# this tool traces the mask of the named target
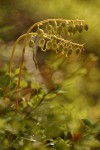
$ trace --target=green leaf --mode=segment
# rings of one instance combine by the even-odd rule
[[[2,77],[1,81],[2,87],[5,88],[10,84],[11,78],[8,74],[6,74]]]
[[[83,123],[90,128],[93,127],[93,123],[88,119],[82,119]]]
[[[45,97],[46,100],[51,99],[57,96],[57,94],[55,93],[49,93],[51,94],[47,94]]]
[[[40,87],[40,85],[38,83],[34,82],[31,83],[31,88],[34,89],[39,89]]]
[[[93,128],[94,132],[100,132],[100,121],[97,121],[97,122],[93,124]]]
[[[14,73],[15,75],[19,74],[19,70],[21,69],[17,68]]]
[[[69,150],[69,147],[63,139],[60,139],[56,142],[55,147],[56,149],[59,150]]]
[[[26,88],[28,84],[25,80],[21,80],[20,85],[21,87]]]

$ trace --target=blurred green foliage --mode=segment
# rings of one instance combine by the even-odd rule
[[[24,84],[21,84],[21,88],[19,100],[19,107],[17,112],[15,112],[15,102],[17,93],[16,88],[16,83],[17,85],[16,79],[17,71],[14,72],[11,78],[8,74],[1,75],[0,90],[2,90],[2,94],[0,91],[0,149],[5,150],[5,149],[9,150],[14,149],[14,150],[21,149],[25,150],[28,149],[32,149],[41,150],[39,149],[48,150],[67,150],[65,149],[72,150],[77,150],[79,149],[90,150],[90,148],[94,150],[99,150],[100,146],[100,136],[99,138],[100,130],[100,120],[94,122],[86,118],[89,117],[93,119],[90,114],[89,116],[89,111],[94,110],[88,103],[85,99],[83,104],[82,95],[77,93],[78,91],[74,89],[76,91],[73,95],[70,91],[66,91],[61,89],[52,91],[48,93],[40,86],[35,86],[31,78],[29,83],[28,76],[26,71],[24,71],[25,76],[23,76],[22,80]],[[27,79],[25,78],[27,74]],[[24,82],[27,81],[27,84]],[[67,87],[69,86],[64,86]]]
[[[100,0],[91,1],[93,0],[73,0],[52,0],[48,1],[44,0],[36,1],[38,0],[20,0],[22,1],[14,0],[0,0],[0,150],[25,150],[29,149],[40,150],[99,150],[100,148],[100,49],[100,41],[99,43],[100,31],[99,29],[100,19],[99,20],[100,13],[99,9],[100,5]],[[37,82],[33,80],[33,76],[29,73],[28,73],[26,68],[24,68],[21,84],[18,113],[15,113],[15,102],[17,93],[16,89],[17,83],[18,70],[15,70],[18,66],[20,58],[20,54],[21,44],[18,45],[18,49],[17,54],[15,58],[13,72],[11,77],[7,73],[9,59],[11,52],[12,42],[21,34],[27,31],[28,27],[32,24],[43,19],[47,19],[48,18],[54,18],[77,19],[85,19],[89,26],[89,30],[86,34],[84,31],[81,35],[77,34],[74,38],[74,40],[80,43],[85,43],[86,50],[85,55],[79,58],[73,60],[70,58],[62,64],[63,58],[58,59],[58,60],[53,57],[53,63],[49,62],[49,66],[59,75],[59,71],[63,74],[63,78],[61,75],[57,80],[57,75],[54,74],[54,81],[56,78],[57,82],[61,77],[62,78],[60,86],[56,89],[50,93],[47,93],[43,87]],[[38,75],[37,78],[38,81]]]

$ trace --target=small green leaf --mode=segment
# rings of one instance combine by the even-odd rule
[[[17,68],[14,73],[15,75],[19,74],[19,70],[21,69]]]
[[[7,74],[3,76],[2,80],[1,84],[2,82],[2,87],[5,88],[10,84],[11,78],[8,74]]]
[[[40,87],[40,85],[38,83],[34,82],[31,83],[31,88],[34,89],[39,89]]]
[[[51,99],[57,96],[57,94],[55,93],[51,93],[45,96],[45,98],[46,100]]]
[[[100,121],[97,121],[97,122],[93,124],[93,130],[96,132],[100,132]]]
[[[55,148],[58,150],[69,150],[69,147],[63,139],[59,139],[55,145]]]
[[[83,123],[87,126],[91,128],[92,126],[93,128],[93,126],[92,122],[88,119],[82,119]]]
[[[28,84],[27,83],[25,80],[21,80],[20,85],[21,87],[26,88]]]

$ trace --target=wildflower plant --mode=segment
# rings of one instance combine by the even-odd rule
[[[100,150],[100,119],[96,122],[90,120],[92,119],[85,118],[83,114],[85,113],[83,108],[77,109],[80,105],[82,103],[81,99],[77,100],[75,98],[73,102],[65,101],[68,100],[67,94],[60,97],[62,102],[60,104],[57,91],[51,91],[47,93],[39,86],[35,83],[33,85],[24,80],[24,86],[21,85],[23,78],[21,78],[23,66],[26,47],[28,45],[31,49],[33,53],[33,60],[35,64],[36,70],[39,67],[37,62],[35,50],[35,45],[40,48],[41,52],[44,53],[49,52],[62,56],[66,59],[73,55],[81,55],[85,52],[84,44],[75,43],[69,38],[76,34],[77,32],[80,33],[84,30],[88,31],[88,26],[84,20],[76,20],[54,19],[48,19],[36,23],[31,26],[28,30],[26,34],[21,35],[15,42],[13,46],[12,51],[8,73],[10,74],[3,74],[0,78],[0,149],[4,150],[6,149],[10,150],[13,149],[15,150],[20,149],[24,150],[28,149],[33,150],[77,150],[81,149],[88,150]],[[17,45],[23,38],[23,47],[21,53],[21,62],[19,68],[15,71],[14,76],[11,76],[11,69],[15,51]],[[26,100],[27,94],[29,94],[29,101]],[[21,96],[20,95],[22,88],[24,88],[23,92]],[[22,75],[28,74],[26,70]],[[54,101],[47,102],[49,98],[49,100],[53,99]],[[14,106],[13,100],[17,100]],[[16,83],[16,77],[18,74],[18,79]],[[83,109],[83,112],[79,112],[80,109]],[[87,105],[83,104],[82,107],[84,107]],[[14,108],[16,109],[17,113],[15,113]],[[26,94],[24,99],[24,93]],[[78,127],[74,128],[74,125]],[[26,92],[28,88],[28,92]]]
[[[36,68],[38,67],[35,56],[34,50],[34,46],[37,38],[39,39],[38,45],[36,46],[40,47],[41,51],[45,52],[50,51],[55,53],[55,55],[58,53],[60,53],[66,57],[68,57],[73,53],[77,55],[85,53],[84,52],[84,44],[81,44],[75,43],[69,40],[65,40],[66,36],[70,36],[75,34],[77,32],[81,33],[84,30],[88,31],[88,26],[85,22],[84,20],[75,20],[57,19],[48,19],[36,23],[31,26],[28,30],[26,34],[21,35],[16,41],[13,47],[10,62],[8,74],[9,72],[9,76],[11,72],[11,68],[13,59],[16,46],[22,38],[23,40],[24,38],[21,61],[19,69],[18,84],[17,89],[21,88],[20,87],[20,83],[22,71],[23,64],[24,60],[24,56],[27,43],[33,50],[33,58]],[[16,104],[16,110],[18,106],[18,99],[17,97]],[[28,39],[30,39],[29,43],[28,44]]]

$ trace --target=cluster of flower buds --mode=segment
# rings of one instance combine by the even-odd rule
[[[45,52],[49,50],[54,51],[56,53],[60,53],[66,56],[66,57],[72,54],[73,53],[78,54],[76,55],[81,54],[84,52],[83,43],[82,45],[68,41],[69,40],[65,40],[61,38],[59,38],[55,36],[53,36],[49,37],[45,35],[45,36],[40,38],[39,40],[39,44],[38,46],[42,49],[40,50]]]
[[[76,33],[78,31],[79,32],[83,32],[81,31],[85,30],[87,31],[88,29],[88,25],[84,23],[86,22],[82,21],[74,20],[70,21],[72,20],[66,20],[68,21],[64,20],[60,21],[62,20],[58,21],[60,20],[56,21],[48,21],[45,25],[45,29],[48,34],[53,34],[61,36],[65,34],[71,35],[70,34],[72,35]]]
[[[75,34],[78,30],[78,32],[82,32],[84,30],[88,31],[88,25],[83,21],[85,20],[71,20],[55,19],[50,19],[42,23],[37,25],[37,29],[36,34],[38,35],[36,35],[39,39],[38,45],[41,49],[41,51],[47,52],[45,51],[51,50],[57,53],[61,53],[67,57],[68,56],[74,53],[78,55],[79,54],[83,54],[84,50],[83,44],[80,44],[74,43],[70,41],[64,39],[63,36],[63,35],[67,34],[68,35]],[[34,46],[35,41],[32,38],[29,43],[29,45],[32,49]]]

